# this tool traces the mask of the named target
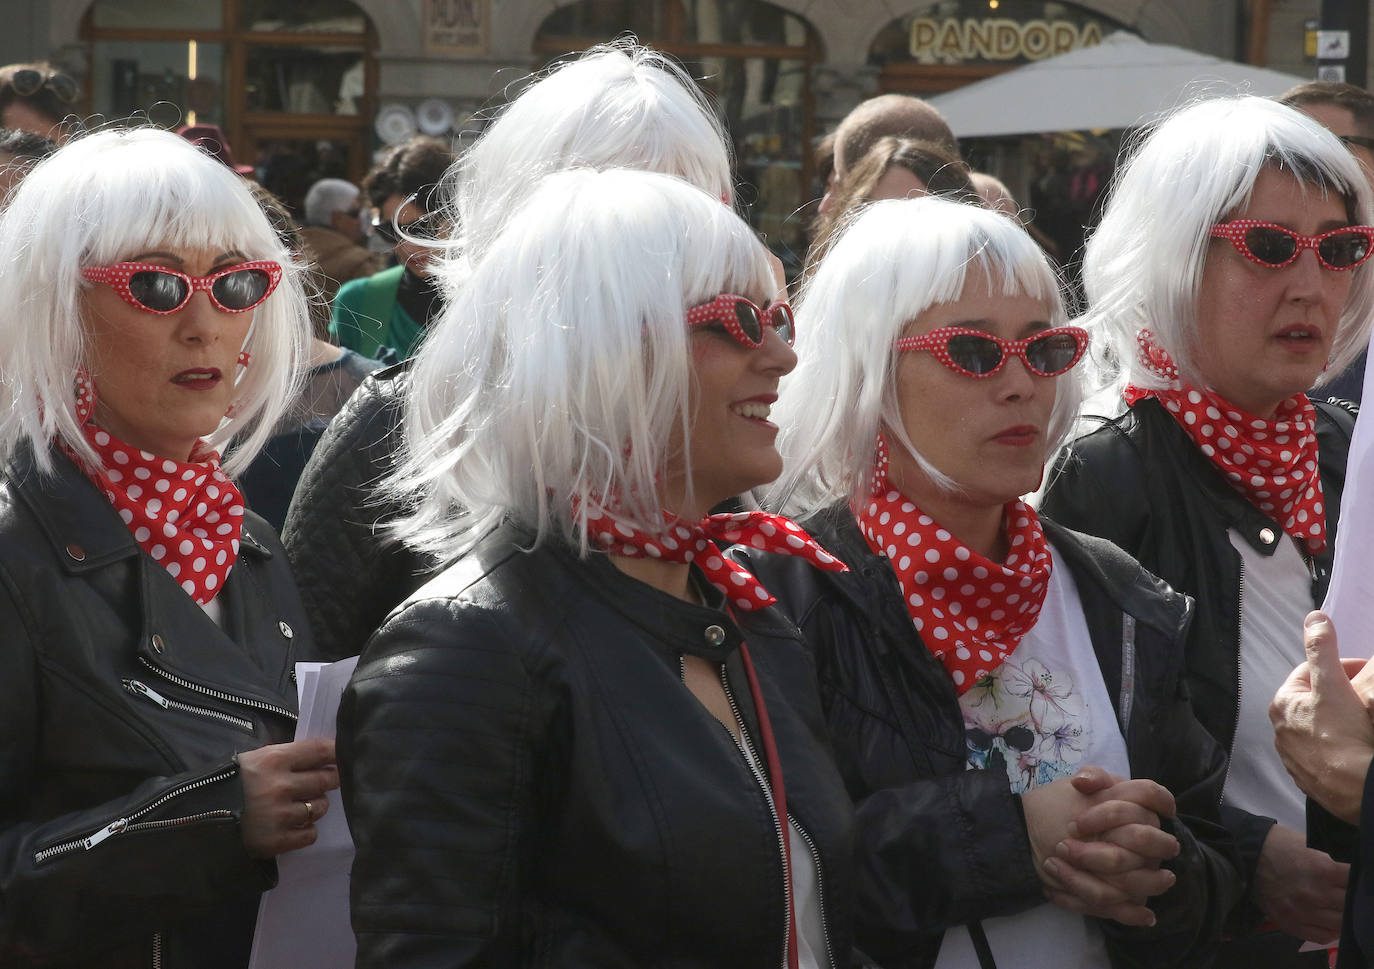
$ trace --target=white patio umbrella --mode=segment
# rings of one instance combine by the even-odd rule
[[[1147,122],[1180,104],[1203,97],[1241,93],[1275,97],[1306,79],[1284,73],[1226,60],[1180,47],[1148,43],[1133,34],[1118,30],[1099,44],[1036,62],[928,99],[946,117],[957,137],[995,136],[1074,130],[1130,128]]]

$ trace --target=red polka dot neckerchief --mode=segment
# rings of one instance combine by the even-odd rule
[[[187,463],[166,459],[125,444],[89,421],[94,408],[94,386],[83,373],[77,377],[77,417],[86,438],[101,459],[99,469],[82,468],[112,504],[140,546],[174,578],[199,605],[210,603],[221,589],[238,555],[244,511],[243,495],[220,468],[220,454],[198,442]]]
[[[662,534],[650,535],[617,520],[603,509],[589,505],[586,522],[589,542],[605,551],[629,557],[655,558],[680,563],[695,563],[709,581],[726,596],[731,606],[750,612],[772,605],[776,600],[747,569],[722,553],[715,543],[719,541],[782,554],[800,556],[823,571],[847,571],[847,566],[827,552],[796,523],[784,517],[759,511],[706,516],[698,523],[683,522],[665,514],[668,525]]]
[[[1156,343],[1148,330],[1136,335],[1141,363],[1151,372],[1171,383],[1165,389],[1145,389],[1129,384],[1122,393],[1128,406],[1150,396],[1157,399],[1226,480],[1258,509],[1275,520],[1285,533],[1301,541],[1311,554],[1321,553],[1327,545],[1324,502],[1319,470],[1314,404],[1302,392],[1280,403],[1274,420],[1266,420],[1243,412],[1212,391],[1184,385],[1168,353]]]
[[[968,548],[887,482],[887,447],[880,436],[874,472],[874,497],[854,514],[871,550],[888,560],[899,581],[906,607],[922,642],[945,667],[959,696],[1001,665],[1037,621],[1048,586],[1052,568],[1051,552],[1035,511],[1019,498],[1004,505],[1004,529],[1010,549],[1005,562],[997,563]]]

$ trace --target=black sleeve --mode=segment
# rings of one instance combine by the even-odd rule
[[[383,527],[401,516],[405,508],[378,493],[377,483],[392,471],[401,436],[402,397],[393,380],[367,379],[330,424],[302,474],[281,535],[319,648],[324,659],[334,660],[356,655],[389,613],[424,583],[433,565],[395,540]]]

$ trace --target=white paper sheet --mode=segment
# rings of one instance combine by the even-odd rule
[[[1374,423],[1366,419],[1356,421],[1348,459],[1347,471],[1341,504],[1332,578],[1323,607],[1336,631],[1340,654],[1344,657],[1369,658],[1374,655],[1374,499]],[[1374,360],[1365,370],[1362,399],[1374,405]]]
[[[318,838],[312,846],[281,855],[277,860],[280,883],[262,896],[249,969],[351,969],[355,962],[356,946],[349,919],[349,879],[354,851],[338,790],[328,792],[329,810],[316,824]],[[298,663],[296,667],[300,714],[295,738],[335,737],[338,703],[357,663],[357,656],[333,663]]]

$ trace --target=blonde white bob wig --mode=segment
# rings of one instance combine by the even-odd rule
[[[89,361],[82,307],[82,292],[95,285],[81,277],[82,267],[112,265],[144,252],[161,249],[239,250],[246,260],[271,259],[283,265],[283,278],[274,293],[257,308],[244,349],[253,355],[249,367],[239,369],[231,412],[205,441],[216,448],[234,440],[236,447],[223,466],[231,476],[249,464],[289,403],[310,335],[307,307],[297,269],[242,179],[226,166],[173,133],[148,128],[106,131],[79,137],[36,166],[19,186],[0,218],[0,304],[7,308],[0,330],[0,460],[9,460],[20,446],[29,444],[40,470],[51,470],[50,446],[59,441],[94,467],[100,464],[76,423],[74,378],[80,368],[90,371],[99,394],[100,377]],[[159,317],[148,315],[149,326],[161,324]]]
[[[1274,169],[1293,176],[1316,198],[1339,195],[1352,223],[1369,224],[1374,215],[1369,185],[1352,153],[1330,131],[1297,110],[1266,98],[1240,97],[1205,101],[1183,108],[1146,133],[1114,181],[1102,220],[1087,242],[1082,275],[1089,309],[1080,322],[1094,333],[1094,355],[1103,385],[1161,387],[1164,381],[1139,363],[1136,334],[1147,329],[1174,360],[1185,383],[1207,387],[1206,362],[1197,358],[1198,306],[1204,266],[1211,247],[1231,244],[1209,236],[1211,226],[1223,222],[1248,202],[1260,172]],[[1339,374],[1364,349],[1374,311],[1374,269],[1367,265],[1352,270],[1353,284],[1337,328],[1328,369],[1319,382]]]
[[[392,489],[419,503],[412,515],[398,524],[398,534],[411,545],[447,557],[465,552],[484,532],[508,517],[536,531],[536,542],[552,532],[586,552],[585,517],[589,506],[615,500],[617,517],[654,532],[663,529],[659,483],[672,458],[669,442],[690,440],[689,387],[692,371],[685,311],[724,292],[765,300],[775,289],[765,249],[745,223],[714,197],[673,176],[615,169],[556,172],[540,184],[473,265],[463,299],[448,302],[413,366],[411,392],[404,420],[405,456]]]
[[[467,259],[479,258],[513,211],[519,208],[544,175],[572,168],[629,168],[677,175],[725,202],[733,198],[730,157],[724,129],[693,79],[666,56],[628,40],[593,48],[538,75],[495,118],[475,142],[461,154],[446,180],[448,217],[457,234],[449,244],[465,258],[448,259],[437,271],[451,300],[466,279]]]
[[[890,449],[905,448],[934,483],[951,491],[959,486],[918,452],[906,432],[899,407],[894,341],[905,334],[914,320],[933,305],[959,302],[971,273],[985,277],[993,292],[1029,296],[1047,304],[1051,327],[1066,321],[1061,283],[1042,251],[1015,219],[970,203],[929,196],[915,199],[879,201],[862,208],[843,230],[801,295],[797,311],[799,364],[783,384],[773,418],[780,426],[779,444],[786,470],[768,496],[766,503],[802,515],[838,501],[862,503],[870,497],[877,434],[882,431]],[[1046,458],[1069,433],[1082,397],[1076,368],[1056,379],[1056,398],[1046,439]]]

